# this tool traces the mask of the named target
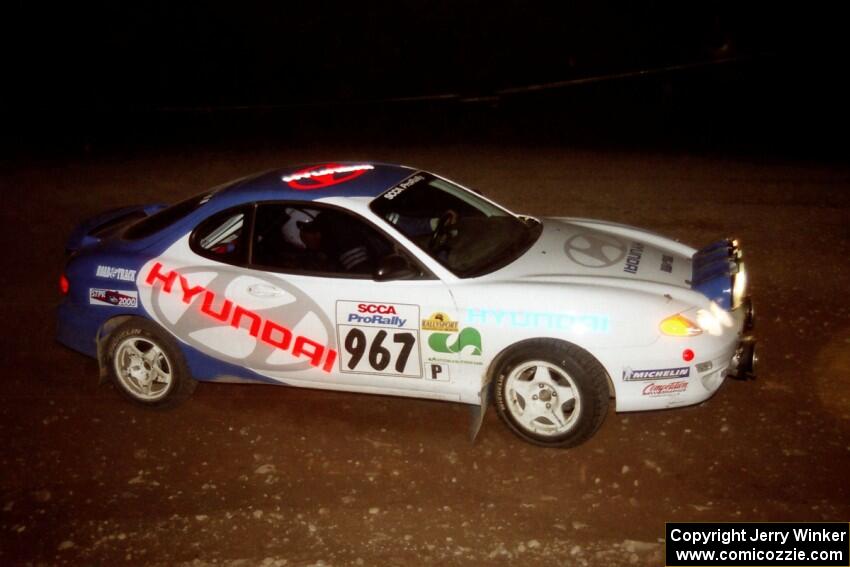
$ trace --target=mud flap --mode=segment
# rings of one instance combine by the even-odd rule
[[[97,358],[99,370],[98,379],[98,385],[102,385],[109,381],[109,378],[105,359],[106,355],[105,351],[106,345],[106,338],[98,336],[96,339],[97,351]]]
[[[482,388],[479,394],[480,405],[476,405],[470,406],[471,420],[470,437],[470,441],[474,442],[483,423],[484,416],[489,403],[489,396],[490,386],[488,381]]]

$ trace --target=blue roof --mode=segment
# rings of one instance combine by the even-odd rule
[[[330,197],[376,197],[417,171],[404,166],[363,162],[332,162],[303,165],[269,171],[235,183],[217,193],[214,199],[231,202],[241,202],[271,200],[286,200],[309,201]]]

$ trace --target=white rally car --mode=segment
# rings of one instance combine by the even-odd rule
[[[490,397],[507,425],[522,438],[541,445],[569,447],[588,439],[600,427],[613,397],[617,411],[660,409],[699,403],[715,393],[727,375],[747,376],[755,372],[755,343],[745,335],[753,323],[744,267],[737,242],[725,240],[698,250],[641,229],[593,220],[515,215],[482,196],[437,175],[402,166],[360,163],[330,163],[271,171],[229,183],[172,206],[152,205],[111,210],[78,226],[68,242],[69,259],[60,281],[65,298],[59,308],[58,340],[99,360],[101,369],[129,398],[146,405],[170,405],[190,395],[197,381],[253,381],[294,386],[455,401],[476,406],[475,433]]]

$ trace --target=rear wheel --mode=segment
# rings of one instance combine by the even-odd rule
[[[567,447],[578,445],[592,436],[604,420],[608,406],[608,384],[604,369],[591,355],[576,346],[549,339],[540,339],[525,343],[515,348],[500,365],[494,386],[497,411],[511,430],[527,441],[544,446]]]
[[[196,385],[196,381],[190,376],[181,352],[170,337],[152,323],[142,319],[132,319],[118,326],[108,339],[106,364],[110,375],[117,387],[125,396],[138,403],[148,406],[163,407],[177,404],[190,396]]]

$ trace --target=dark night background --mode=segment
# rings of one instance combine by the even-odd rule
[[[529,143],[610,144],[778,153],[827,158],[844,155],[848,119],[846,75],[847,36],[839,12],[827,6],[733,3],[595,3],[443,2],[155,4],[97,3],[54,5],[19,2],[7,14],[5,83],[2,98],[4,148],[13,152],[100,150],[142,144],[237,144],[247,139],[320,142],[338,139],[373,141],[490,141],[507,137]]]
[[[7,256],[0,274],[0,311],[7,322],[0,351],[3,385],[0,396],[0,565],[280,566],[285,565],[663,565],[664,522],[846,521],[850,516],[850,264],[850,187],[847,20],[834,3],[784,5],[743,2],[532,3],[519,1],[315,3],[6,2],[0,10],[3,59],[0,99],[0,238]],[[203,383],[181,406],[158,412],[123,401],[116,387],[98,383],[98,363],[59,345],[53,337],[66,238],[81,221],[109,209],[135,203],[175,202],[209,187],[269,168],[340,160],[383,161],[421,167],[475,188],[514,211],[544,217],[569,215],[635,225],[697,247],[729,236],[742,239],[756,313],[760,366],[758,380],[726,382],[713,398],[695,406],[664,411],[615,413],[612,403],[604,424],[589,442],[565,451],[535,447],[514,436],[490,408],[475,443],[468,440],[469,408],[459,404],[298,388]]]

